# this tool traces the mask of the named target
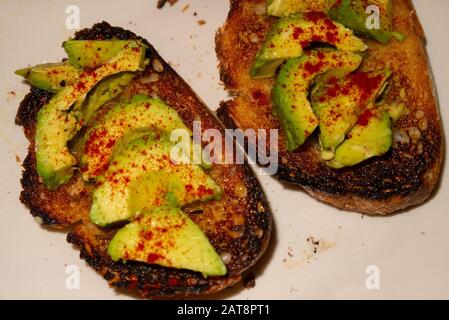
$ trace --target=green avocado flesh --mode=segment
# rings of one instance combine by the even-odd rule
[[[41,64],[31,67],[20,69],[14,72],[16,74],[22,76],[34,86],[40,89],[55,93],[57,92],[67,85],[73,84],[77,79],[79,74],[79,70],[67,62],[63,62],[59,63],[51,63]]]
[[[93,194],[93,202],[90,214],[91,220],[99,226],[106,226],[124,221],[128,221],[143,211],[163,205],[182,206],[199,201],[206,201],[220,198],[221,190],[214,180],[198,165],[175,163],[171,157],[175,144],[162,137],[157,138],[144,136],[129,143],[118,153],[113,158],[106,172],[97,179],[97,187]]]
[[[117,146],[121,145],[122,138],[134,132],[143,132],[148,131],[161,134],[170,134],[172,130],[183,129],[190,132],[181,119],[175,110],[170,107],[160,100],[140,95],[142,96],[136,96],[130,101],[118,104],[110,110],[89,129],[86,135],[86,142],[80,164],[80,169],[83,179],[87,181],[97,177],[103,173],[107,168],[110,158]]]
[[[311,96],[313,110],[319,119],[319,126],[320,130],[319,139],[322,150],[321,155],[324,160],[331,160],[334,156],[335,150],[343,141],[350,130],[354,127],[358,120],[360,115],[365,107],[373,103],[382,93],[391,74],[390,70],[382,70],[378,71],[349,73],[342,77],[332,72],[325,75],[324,79],[318,80],[315,87],[312,91]]]
[[[124,227],[115,234],[108,247],[108,253],[114,261],[126,261],[130,260],[159,265],[170,268],[185,269],[202,273],[204,277],[211,276],[224,276],[227,271],[223,262],[202,231],[187,215],[177,208],[162,207],[145,212],[137,219]]]
[[[274,25],[268,34],[265,43],[258,53],[254,61],[249,74],[254,78],[268,78],[274,76],[279,66],[289,58],[300,57],[303,53],[304,48],[315,42],[326,43],[334,46],[341,50],[357,52],[365,51],[367,48],[363,41],[356,37],[351,30],[338,23],[333,22],[324,13],[316,12],[310,12],[303,15],[294,15],[280,19]]]
[[[379,7],[381,16],[380,28],[376,29],[376,28],[369,29],[366,22],[368,17],[365,13],[366,6],[360,1],[343,0],[336,3],[328,12],[329,16],[335,21],[340,23],[353,30],[358,35],[368,37],[383,43],[388,43],[392,37],[393,37],[401,41],[405,40],[405,36],[397,32],[390,31],[391,25],[391,2],[386,0],[368,1]]]
[[[408,113],[408,110],[406,106],[402,103],[394,102],[392,102],[388,104],[385,104],[385,107],[393,123],[396,123],[400,118]]]
[[[310,1],[288,0],[267,0],[267,12],[269,15],[281,17],[284,16],[288,16],[294,13],[303,13],[309,11],[318,11],[327,12],[330,7],[334,4],[336,0],[316,0]]]
[[[68,40],[63,43],[63,47],[67,54],[71,65],[77,68],[90,69],[94,69],[104,64],[114,57],[120,52],[128,47],[134,47],[136,40]]]
[[[67,144],[81,127],[76,116],[76,111],[71,110],[72,105],[85,99],[87,95],[99,82],[105,78],[125,71],[130,72],[140,71],[144,69],[145,65],[145,55],[146,47],[137,41],[126,47],[110,60],[100,67],[81,72],[76,82],[71,85],[66,86],[56,93],[54,97],[40,110],[37,117],[36,140],[36,151],[37,171],[44,183],[49,189],[53,189],[69,180],[73,174],[73,167],[77,161],[68,149]]]
[[[376,156],[380,156],[388,152],[392,145],[392,124],[390,116],[387,110],[381,106],[372,104],[364,110],[357,124],[350,132],[346,140],[336,149],[335,156],[332,160],[325,163],[330,167],[336,169],[356,165],[366,160]]]
[[[137,74],[139,72],[122,72],[108,77],[102,80],[90,91],[85,99],[80,100],[75,104],[74,109],[78,120],[80,124],[84,125],[88,123],[96,112],[105,104],[110,101],[119,96],[123,91],[127,87]]]
[[[326,0],[308,1],[286,0],[267,0],[267,14],[280,17],[269,32],[264,44],[257,55],[249,72],[253,78],[268,78],[279,72],[272,92],[273,112],[278,118],[285,133],[287,150],[292,152],[298,149],[319,126],[319,139],[321,150],[321,157],[328,166],[337,169],[358,164],[373,157],[385,154],[391,148],[391,125],[406,112],[405,106],[396,102],[380,105],[376,104],[384,92],[392,72],[388,70],[368,71],[356,71],[362,62],[362,56],[358,54],[366,50],[367,46],[357,36],[365,37],[387,44],[393,37],[400,41],[405,40],[405,36],[392,30],[393,23],[392,0]],[[321,50],[303,51],[315,42],[335,46],[337,51]],[[377,8],[380,16],[375,15]]]
[[[300,147],[313,132],[319,124],[319,119],[315,114],[308,99],[309,89],[317,76],[324,73],[337,68],[350,72],[358,68],[363,58],[359,54],[346,51],[324,50],[314,50],[301,57],[288,60],[285,65],[281,68],[273,90],[273,94],[274,110],[277,115],[286,134],[287,142],[287,150],[293,151]]]

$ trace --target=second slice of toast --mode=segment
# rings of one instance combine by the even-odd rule
[[[420,204],[429,198],[439,181],[443,156],[443,131],[439,114],[436,93],[426,52],[424,34],[413,6],[410,0],[393,0],[393,28],[406,35],[407,39],[401,43],[393,39],[387,46],[373,41],[366,41],[369,48],[360,70],[369,70],[379,68],[389,68],[394,72],[390,84],[389,95],[400,96],[410,112],[396,123],[394,130],[395,143],[393,147],[386,155],[366,161],[356,166],[337,170],[327,167],[321,159],[318,142],[315,136],[293,153],[286,150],[284,133],[280,130],[278,179],[299,185],[315,198],[342,209],[369,214],[387,214]],[[222,103],[217,115],[228,127],[245,129],[279,129],[279,122],[272,112],[271,92],[274,83],[273,79],[251,79],[249,71],[255,56],[262,45],[267,33],[277,18],[271,17],[261,13],[265,0],[230,0],[230,13],[225,24],[218,32],[216,39],[216,50],[219,60],[221,79],[234,98]]]

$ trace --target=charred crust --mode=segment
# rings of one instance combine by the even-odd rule
[[[20,201],[28,207],[33,217],[38,217],[42,219],[42,224],[50,226],[58,225],[62,222],[50,216],[48,212],[40,207],[34,205],[34,191],[37,184],[38,184],[36,172],[34,164],[34,159],[29,153],[23,163],[24,169],[21,180],[21,184],[23,189],[20,195]]]
[[[84,260],[107,280],[111,286],[117,289],[132,290],[137,290],[144,298],[164,298],[183,297],[211,293],[225,288],[239,281],[241,276],[229,277],[224,279],[219,277],[205,279],[201,274],[186,270],[181,270],[168,268],[136,262],[130,262],[124,263],[112,261],[103,251],[99,252],[96,248],[89,247],[89,241],[72,231],[67,236],[67,241],[75,245],[80,248],[80,257]]]
[[[231,104],[232,104],[232,100],[228,100],[230,101],[224,101],[220,102],[220,106],[217,110],[216,112],[217,116],[223,124],[225,128],[232,129],[237,129],[238,127],[234,120],[233,120],[229,109]]]
[[[401,145],[394,148],[388,153],[381,157],[374,158],[354,167],[337,170],[330,169],[323,165],[312,175],[308,172],[302,172],[295,169],[291,164],[286,166],[281,163],[278,173],[279,179],[332,195],[344,196],[349,194],[372,200],[387,200],[392,197],[397,196],[405,197],[417,192],[422,188],[426,186],[425,175],[439,160],[441,156],[441,137],[435,128],[429,128],[428,133],[421,138],[423,148],[418,155],[416,148]]]
[[[34,136],[34,128],[37,116],[37,114],[43,105],[47,103],[51,98],[52,94],[43,90],[33,87],[32,87],[30,91],[24,98],[21,102],[16,115],[15,121],[16,125],[23,126],[25,130],[25,134],[29,140]]]
[[[85,186],[81,188],[79,183],[75,178],[63,186],[55,190],[50,191],[42,184],[36,170],[36,164],[34,148],[33,142],[29,148],[29,152],[23,163],[23,171],[21,180],[22,190],[20,196],[21,202],[27,206],[34,217],[38,217],[42,219],[40,222],[45,225],[60,229],[68,227],[87,217],[87,212],[86,208],[90,205],[90,186]]]
[[[74,38],[76,40],[109,40],[113,39],[126,40],[142,40],[144,39],[139,37],[132,32],[127,30],[120,27],[112,27],[108,22],[103,21],[93,25],[91,28],[87,28],[76,32]]]
[[[437,134],[437,128],[429,128],[427,134],[422,137],[421,141],[423,148],[419,155],[414,148],[410,149],[404,146],[398,146],[382,157],[374,158],[354,167],[336,170],[327,167],[323,164],[313,170],[313,175],[306,167],[301,170],[295,154],[281,154],[279,168],[276,177],[280,180],[332,196],[355,196],[369,200],[387,200],[397,196],[406,197],[418,192],[428,183],[424,180],[425,174],[441,159],[441,135]],[[226,128],[236,129],[237,126],[229,110],[233,101],[223,102],[217,111],[217,115]],[[308,147],[314,143],[309,143]]]

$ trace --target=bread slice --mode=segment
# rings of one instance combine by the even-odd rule
[[[90,222],[88,215],[91,203],[92,186],[84,183],[78,174],[68,183],[53,191],[49,191],[41,182],[37,174],[34,149],[34,137],[37,111],[51,98],[51,94],[32,87],[30,93],[23,99],[17,114],[16,123],[23,126],[30,143],[28,156],[24,162],[21,201],[30,208],[31,214],[41,220],[42,224],[57,228],[65,228],[69,230],[67,240],[81,249],[81,256],[115,288],[139,291],[145,297],[182,297],[214,293],[229,287],[240,281],[243,273],[255,264],[264,252],[269,242],[272,225],[271,211],[259,183],[248,165],[215,165],[210,173],[224,191],[222,200],[194,206],[185,210],[205,233],[218,253],[226,258],[227,276],[204,278],[201,274],[186,270],[180,270],[133,262],[113,262],[106,251],[109,242],[117,230],[102,229]],[[142,39],[149,45],[147,56],[150,60],[150,66],[137,78],[131,83],[123,93],[123,97],[131,97],[137,94],[145,94],[151,96],[158,96],[177,111],[187,125],[191,127],[194,120],[202,120],[202,129],[213,128],[225,133],[223,127],[180,76],[161,58],[157,52],[147,41]],[[81,40],[128,39],[141,39],[129,31],[102,22],[76,33],[75,39]]]
[[[393,17],[394,29],[406,35],[408,39],[403,42],[392,40],[387,46],[367,40],[369,48],[361,70],[388,67],[394,72],[388,97],[392,99],[399,96],[411,112],[399,120],[394,129],[395,144],[388,154],[372,159],[354,167],[337,170],[326,167],[320,158],[316,137],[311,139],[296,152],[287,152],[284,141],[285,137],[280,129],[279,154],[280,161],[277,178],[283,181],[299,185],[313,197],[317,199],[342,209],[369,214],[388,214],[420,204],[429,198],[439,181],[443,155],[443,131],[437,104],[437,97],[425,48],[424,33],[410,0],[393,0]],[[279,129],[279,123],[272,114],[271,93],[274,79],[254,80],[249,77],[249,69],[257,52],[262,45],[268,30],[277,19],[260,13],[266,0],[231,0],[230,10],[226,23],[218,32],[216,38],[216,50],[219,60],[221,78],[229,92],[233,95],[233,99],[222,103],[217,115],[227,127],[247,129]]]

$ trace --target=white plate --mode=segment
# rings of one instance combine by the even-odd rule
[[[20,128],[13,124],[19,102],[29,89],[13,72],[17,68],[46,61],[57,61],[65,55],[59,44],[74,33],[65,27],[67,5],[76,4],[80,8],[81,28],[103,20],[129,29],[151,41],[165,59],[184,77],[211,108],[215,109],[226,96],[219,82],[214,46],[214,32],[225,20],[228,10],[228,1],[181,0],[175,6],[157,10],[155,6],[156,0],[126,1],[53,1],[49,0],[31,1],[1,0],[0,5],[0,76],[0,154],[1,158],[0,219],[0,298],[56,298],[67,299],[90,298],[131,298],[109,288],[104,280],[78,258],[79,252],[65,242],[66,232],[51,231],[39,226],[19,200],[21,168],[16,158],[24,159],[28,144]],[[269,177],[262,177],[261,181],[271,202],[275,217],[275,229],[271,248],[260,264],[256,287],[249,290],[237,288],[219,297],[249,299],[285,298],[449,298],[449,178],[446,170],[441,187],[435,197],[423,206],[397,216],[371,218],[352,213],[339,211],[312,199],[302,192],[284,186]],[[446,108],[449,104],[449,46],[446,33],[449,28],[449,2],[445,0],[415,0],[415,4],[428,38],[428,48],[440,97],[441,109],[444,122],[449,124],[449,113]],[[66,288],[66,266],[78,266],[80,270],[80,290]],[[366,285],[368,265],[380,272],[380,290],[369,290]],[[311,236],[321,241],[317,254],[307,240]],[[207,23],[201,26],[196,22],[203,18]],[[190,8],[181,12],[188,3]]]

